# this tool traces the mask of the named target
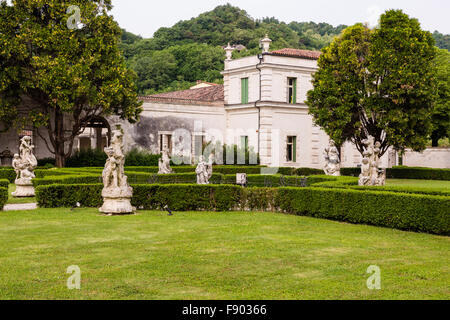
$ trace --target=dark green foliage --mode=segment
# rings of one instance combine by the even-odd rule
[[[36,199],[39,207],[44,208],[73,207],[78,203],[83,207],[100,207],[103,202],[101,195],[103,184],[80,184],[72,185],[68,184],[62,185],[53,184],[48,186],[39,186],[35,188],[36,192]]]
[[[361,224],[368,224],[406,230],[432,233],[446,235],[450,235],[450,215],[448,209],[450,205],[450,197],[418,195],[384,192],[363,192],[354,190],[311,188],[279,188],[277,192],[277,204],[282,212]]]
[[[360,224],[367,224],[413,231],[425,232],[444,235],[450,235],[450,215],[448,209],[450,205],[450,197],[409,194],[379,191],[375,192],[343,189],[303,188],[244,188],[228,185],[131,185],[134,189],[132,204],[139,209],[152,209],[161,210],[166,206],[175,211],[209,210],[222,211],[239,209],[270,210]],[[87,185],[58,185],[40,186],[36,188],[36,197],[40,207],[72,207],[78,202],[85,207],[100,207],[102,203],[101,192],[103,186],[99,184]]]
[[[434,59],[436,55],[436,51],[431,33],[422,30],[417,19],[411,18],[400,10],[389,10],[381,15],[379,28],[370,29],[360,23],[348,28],[327,47],[323,51],[318,61],[319,68],[313,77],[314,89],[308,92],[307,104],[316,124],[321,127],[339,146],[346,141],[352,141],[362,155],[364,148],[363,140],[371,134],[380,144],[381,156],[392,146],[397,150],[411,148],[415,151],[422,151],[426,146],[432,130],[431,117],[436,90]]]
[[[439,140],[443,138],[450,138],[450,51],[441,49],[437,51],[437,56],[435,60],[437,84],[437,98],[435,102],[434,110],[432,115],[433,131],[431,135],[432,143],[433,147],[439,147]]]
[[[434,31],[433,36],[434,39],[436,43],[436,46],[442,49],[450,50],[450,35],[448,34],[445,35],[438,32],[439,31]]]
[[[66,167],[103,167],[107,159],[107,156],[104,151],[93,149],[89,149],[87,150],[82,150],[78,151],[73,155],[66,160]]]
[[[5,179],[0,179],[0,188],[4,188],[8,189],[9,185],[10,181],[9,183],[9,180]]]
[[[399,167],[395,167],[387,169],[387,177],[394,179],[413,179],[434,180],[445,180],[450,181],[450,169],[438,169],[430,168],[398,166]]]
[[[450,169],[440,169],[419,167],[415,167],[397,166],[398,167],[388,168],[387,171],[387,179],[408,179],[431,180],[445,180],[450,181]],[[351,176],[358,177],[361,172],[361,168],[341,168],[341,174],[345,176]]]
[[[318,175],[322,175],[324,174],[324,170],[320,169],[308,168],[296,168],[298,169],[294,169],[293,173],[294,175],[305,176]]]
[[[153,166],[158,167],[158,162],[161,155],[156,155],[148,153],[149,152],[140,151],[136,149],[132,149],[131,151],[127,153],[125,162],[125,166],[129,167],[134,166]]]
[[[15,172],[13,169],[8,167],[9,168],[0,168],[0,179],[7,179],[10,183],[14,183],[16,177],[16,173]]]
[[[45,158],[41,159],[38,159],[38,166],[41,167],[51,168],[55,166],[56,162],[54,158]]]
[[[8,190],[7,186],[6,188],[0,186],[0,210],[2,210],[8,199]]]

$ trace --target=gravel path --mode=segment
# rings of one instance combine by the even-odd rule
[[[37,204],[35,203],[27,203],[23,204],[6,204],[3,209],[3,211],[17,211],[28,210],[32,210],[37,209]]]

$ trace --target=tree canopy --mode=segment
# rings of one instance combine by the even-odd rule
[[[435,61],[437,72],[437,98],[436,100],[432,118],[433,127],[433,131],[431,136],[432,140],[432,147],[438,147],[440,138],[450,138],[450,54],[449,50],[439,49]]]
[[[168,91],[178,88],[187,89],[193,82],[187,79],[180,69],[172,70],[170,64],[164,73],[173,75],[172,81],[167,81],[165,77],[156,76],[160,81],[151,80],[152,73],[143,72],[136,62],[144,57],[147,64],[156,64],[161,56],[153,55],[154,52],[163,50],[168,55],[167,49],[176,46],[183,47],[193,53],[199,48],[193,44],[201,45],[209,52],[215,51],[229,42],[234,45],[244,45],[246,49],[233,53],[234,58],[255,55],[260,52],[259,42],[267,33],[273,41],[271,45],[272,50],[288,47],[301,49],[320,50],[330,44],[347,26],[341,25],[335,27],[327,23],[303,22],[295,22],[287,23],[279,21],[276,17],[268,17],[260,19],[255,19],[249,16],[247,12],[237,7],[228,4],[216,7],[214,10],[200,14],[199,16],[185,21],[181,21],[169,28],[165,27],[158,30],[151,39],[142,39],[124,31],[121,47],[130,67],[140,75],[137,82],[140,94]],[[221,82],[222,78],[219,73],[223,69],[223,64],[211,61],[208,67],[216,77],[211,79],[211,73],[201,72],[195,72],[197,79],[212,82]],[[436,31],[433,35],[439,47],[448,49],[450,44],[449,35],[443,35]],[[204,56],[193,57],[200,63]],[[175,57],[177,66],[184,62]],[[191,47],[184,47],[191,44]]]
[[[360,152],[364,151],[362,141],[370,135],[381,143],[381,155],[391,146],[398,150],[409,147],[419,152],[426,147],[432,126],[431,117],[436,90],[434,60],[436,53],[431,33],[421,30],[419,22],[415,19],[410,18],[400,10],[390,10],[381,15],[380,26],[372,30],[361,24],[345,29],[342,35],[334,40],[329,47],[325,48],[318,62],[319,69],[313,77],[314,89],[308,92],[307,103],[314,118],[315,123],[322,127],[330,137],[340,144],[346,141],[353,141]]]
[[[28,124],[34,126],[38,135],[45,141],[50,152],[54,153],[58,166],[63,166],[65,160],[71,153],[75,137],[80,134],[91,121],[100,116],[117,115],[132,122],[136,121],[141,110],[134,83],[134,73],[127,69],[118,46],[122,32],[118,25],[106,11],[111,8],[111,0],[91,1],[73,0],[70,4],[79,7],[80,21],[76,21],[76,8],[69,9],[67,4],[54,0],[15,0],[10,7],[3,0],[0,4],[0,119],[5,124],[12,124],[12,119],[17,126]],[[99,6],[100,2],[104,3],[105,7]]]

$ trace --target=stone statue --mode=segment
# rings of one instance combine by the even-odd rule
[[[21,139],[21,143],[19,149],[19,154],[15,154],[13,158],[12,165],[15,171],[16,175],[15,183],[16,185],[16,191],[11,194],[15,197],[31,197],[35,196],[35,191],[32,183],[32,179],[35,178],[34,170],[37,166],[37,160],[33,153],[34,147],[32,140],[30,136],[26,136]]]
[[[111,215],[128,214],[135,212],[135,208],[132,207],[130,201],[133,194],[133,189],[129,186],[127,177],[124,173],[124,169],[125,159],[123,141],[123,132],[119,124],[112,133],[111,146],[106,148],[104,152],[108,155],[102,175],[104,187],[102,191],[103,202],[103,206],[99,209],[102,213]]]
[[[330,140],[329,145],[324,151],[324,155],[326,162],[324,169],[326,175],[333,176],[340,176],[340,165],[339,152],[333,140]]]
[[[158,174],[170,174],[174,172],[170,166],[170,162],[171,160],[169,156],[168,150],[165,148],[162,152],[162,158],[159,159],[159,170]]]
[[[368,138],[362,141],[365,147],[363,154],[363,160],[361,168],[361,173],[359,179],[359,186],[384,186],[386,181],[386,170],[381,168],[380,169],[380,164],[381,142],[375,142],[374,137],[370,136]]]
[[[214,160],[215,158],[213,154],[210,154],[209,159],[208,157],[207,171],[208,183],[211,178],[213,173],[213,166]]]
[[[209,184],[210,173],[208,172],[209,168],[209,164],[205,162],[204,157],[205,156],[200,156],[199,159],[199,161],[195,171],[197,175],[197,184]],[[211,170],[211,176],[212,174],[212,168]]]

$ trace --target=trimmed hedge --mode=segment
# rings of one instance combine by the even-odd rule
[[[429,168],[413,167],[397,166],[399,167],[394,167],[387,170],[387,178],[404,179],[414,179],[435,180],[450,180],[450,169],[437,169]]]
[[[450,169],[438,169],[430,168],[416,167],[396,166],[398,167],[388,168],[386,174],[388,179],[407,179],[430,180],[445,180],[450,181]],[[361,168],[341,168],[341,174],[345,176],[351,176],[358,177],[361,172]]]
[[[128,178],[128,182],[132,184],[153,184],[157,183],[164,184],[196,183],[197,179],[197,175],[194,173],[171,174],[161,175],[139,172],[125,172]],[[101,174],[88,173],[78,174],[78,176],[74,173],[70,175],[54,176],[48,176],[44,178],[36,178],[32,180],[35,187],[43,185],[60,184],[94,184],[103,182]],[[222,175],[214,172],[209,183],[216,184],[220,184],[222,181]]]
[[[132,204],[141,209],[163,209],[167,204],[171,210],[180,211],[188,211],[211,210],[221,211],[230,210],[269,210],[360,224],[364,224],[445,235],[450,235],[450,215],[448,209],[450,205],[450,197],[409,194],[379,191],[378,192],[343,189],[308,188],[245,188],[229,185],[131,185],[134,189]],[[101,192],[103,186],[99,183],[89,185],[58,185],[40,186],[36,188],[36,197],[40,207],[73,207],[77,202],[86,207],[100,207],[102,203]]]
[[[6,188],[0,187],[0,209],[1,211],[8,200],[8,188]]]
[[[6,179],[0,179],[0,188],[4,188],[8,189],[9,185],[9,181]]]
[[[8,167],[9,168],[0,168],[0,179],[7,179],[10,183],[14,183],[16,177],[16,173],[15,172],[13,169]]]
[[[418,195],[384,192],[362,192],[354,190],[313,188],[278,188],[276,204],[282,212],[361,224],[366,224],[394,228],[404,230],[423,232],[446,235],[450,235],[450,214],[448,209],[450,205],[450,197]]]

